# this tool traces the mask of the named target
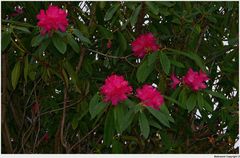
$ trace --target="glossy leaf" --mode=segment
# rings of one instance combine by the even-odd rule
[[[162,52],[159,53],[160,59],[160,61],[163,69],[166,74],[169,74],[170,68],[171,64],[170,66],[170,61],[166,54],[165,54]]]
[[[110,111],[108,111],[105,121],[104,126],[104,130],[103,141],[105,145],[109,146],[111,143],[113,139],[114,131],[115,131],[114,128],[114,113],[112,108]]]
[[[134,10],[130,18],[130,22],[131,26],[134,26],[136,23],[138,19],[138,16],[140,12],[142,5],[140,5],[135,9]]]
[[[120,5],[121,4],[114,4],[113,6],[108,9],[105,15],[104,20],[106,21],[110,20],[118,9]]]
[[[67,49],[67,45],[66,44],[63,40],[63,38],[62,40],[59,36],[55,35],[56,36],[53,36],[52,40],[54,45],[61,54],[65,54],[65,53]]]
[[[146,140],[148,137],[150,132],[150,128],[148,120],[145,115],[144,113],[140,112],[139,115],[139,124],[141,132],[141,133],[144,137]]]

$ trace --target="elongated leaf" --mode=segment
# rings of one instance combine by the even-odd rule
[[[104,126],[104,131],[103,140],[105,145],[109,146],[111,143],[113,138],[114,132],[114,116],[113,109],[111,109],[107,114]]]
[[[162,129],[161,125],[159,125],[159,123],[155,121],[150,119],[149,122],[150,126],[152,126],[158,129]]]
[[[115,125],[117,132],[122,133],[122,128],[121,124],[125,123],[124,122],[124,116],[125,118],[124,114],[125,115],[123,108],[124,107],[120,105],[114,108],[114,113]]]
[[[37,54],[42,53],[46,50],[50,42],[50,40],[46,40],[41,43],[40,44],[35,53]]]
[[[141,8],[142,5],[140,5],[135,9],[134,10],[130,18],[130,22],[131,26],[134,26],[136,24],[138,17],[138,16],[140,12]]]
[[[204,105],[204,99],[201,93],[198,93],[197,96],[197,103],[200,109],[202,109]]]
[[[1,40],[2,38],[1,43],[1,51],[3,52],[7,47],[10,43],[11,41],[11,36],[10,32],[3,32],[1,36]]]
[[[179,98],[180,106],[185,109],[187,108],[186,103],[187,100],[186,91],[185,89],[182,89],[179,95]]]
[[[98,29],[102,39],[112,39],[113,37],[113,33],[106,28],[100,25],[98,25]]]
[[[16,87],[18,83],[20,76],[20,71],[21,67],[20,62],[19,60],[15,65],[13,69],[11,74],[11,78],[13,89],[16,89]]]
[[[222,99],[226,100],[227,99],[224,95],[219,92],[214,92],[210,90],[206,90],[204,91],[211,95],[219,98]]]
[[[140,112],[139,117],[139,124],[141,132],[141,133],[144,137],[146,140],[148,138],[150,131],[149,123],[144,113]]]
[[[73,34],[79,38],[82,42],[87,44],[91,44],[91,41],[86,37],[77,29],[73,29]]]
[[[169,122],[166,116],[161,112],[154,109],[150,107],[146,107],[149,112],[157,119],[158,119],[159,122],[167,127],[171,127],[170,126]]]
[[[146,4],[148,9],[154,14],[157,15],[159,12],[159,8],[154,2],[146,1],[145,4]]]
[[[127,49],[127,42],[125,38],[121,32],[118,32],[118,38],[120,46],[120,51],[123,52]]]
[[[149,54],[147,57],[148,66],[150,66],[154,64],[155,64],[155,63],[158,58],[159,52],[156,52]]]
[[[117,154],[123,153],[122,152],[122,146],[121,142],[117,141],[119,140],[114,139],[112,145],[112,153]]]
[[[75,116],[72,121],[71,124],[74,131],[78,126],[78,118]]]
[[[43,40],[45,37],[46,36],[43,36],[39,34],[40,35],[38,35],[34,37],[33,38],[31,41],[31,46],[34,47],[38,46]]]
[[[190,112],[195,108],[197,99],[195,94],[191,94],[188,99],[186,103],[187,105],[188,112]]]
[[[29,70],[29,65],[28,56],[25,57],[24,66],[24,78],[27,83],[27,78]]]
[[[68,43],[72,48],[75,52],[79,54],[80,50],[80,49],[79,45],[71,34],[68,34],[67,39],[68,37]]]
[[[117,4],[116,4],[109,8],[106,13],[104,19],[106,21],[110,20],[118,9],[120,5],[119,3]]]
[[[28,28],[25,27],[15,26],[13,28],[21,31],[27,33],[31,33]]]
[[[173,49],[169,48],[167,49],[173,52],[172,53],[172,54],[176,54],[177,52],[177,54],[185,56],[195,61],[196,64],[204,71],[206,71],[206,68],[201,58],[195,53],[188,52],[188,53]],[[172,52],[168,52],[166,53],[170,53]]]
[[[166,74],[169,74],[170,68],[171,64],[170,66],[170,61],[167,56],[167,55],[162,52],[159,53],[160,59],[160,61],[164,71]]]
[[[185,68],[185,66],[181,63],[175,60],[171,60],[171,64],[176,66],[180,68]]]
[[[89,110],[91,117],[91,119],[93,119],[101,112],[107,107],[107,104],[102,102],[99,102],[100,98],[101,97],[97,94],[99,93],[96,93],[91,100],[89,106]]]
[[[67,48],[67,46],[65,42],[58,36],[54,35],[52,39],[54,45],[61,54],[64,54],[66,52]]]
[[[72,79],[72,80],[75,85],[77,82],[77,74],[74,70],[71,64],[66,60],[63,65],[64,67],[67,71],[67,72]]]
[[[120,125],[120,127],[122,131],[122,132],[126,130],[131,124],[135,115],[134,111],[134,107],[133,109],[130,109],[130,110],[126,112],[126,114],[123,119],[123,120]]]
[[[213,106],[211,106],[205,99],[204,101],[204,107],[207,111],[212,112],[213,110]]]
[[[145,61],[138,67],[136,75],[138,82],[139,82],[143,83],[147,78],[153,70],[154,68],[154,64],[153,64],[149,66],[148,65],[147,59],[146,61]]]

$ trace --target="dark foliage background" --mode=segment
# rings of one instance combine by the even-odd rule
[[[238,153],[239,147],[234,148],[234,144],[239,138],[239,103],[238,96],[239,74],[238,63],[239,59],[238,48],[239,27],[238,2],[75,2],[2,2],[1,18],[2,77],[2,105],[1,109],[2,129],[2,153]],[[164,108],[155,115],[149,109],[136,105],[140,102],[132,96],[125,102],[114,109],[111,105],[102,103],[98,92],[106,77],[114,72],[123,75],[135,89],[145,83],[155,83],[160,91],[164,94],[165,100]],[[42,9],[47,9],[50,3],[68,10],[69,26],[66,33],[54,33],[54,37],[40,37],[36,16]],[[184,75],[191,66],[195,71],[204,70],[210,78],[207,89],[194,93],[182,85],[175,90],[169,89],[170,76],[173,72],[180,76]],[[146,56],[142,61],[128,54],[132,53],[130,43],[141,34],[152,32],[157,38],[163,49],[159,52]],[[16,6],[23,7],[23,13],[16,16],[11,16]],[[147,118],[147,122],[139,122],[139,118],[144,114]],[[94,107],[101,105],[105,107],[97,111]],[[107,45],[110,40],[113,46],[108,50]],[[54,45],[56,39],[61,42]],[[138,126],[143,124],[143,130]],[[142,136],[147,134],[147,138]]]

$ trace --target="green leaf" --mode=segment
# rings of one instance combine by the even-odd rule
[[[185,66],[181,63],[175,60],[171,60],[171,64],[176,66],[180,68],[185,68]]]
[[[118,32],[118,39],[120,46],[120,51],[123,52],[127,49],[127,42],[125,38],[121,32]]]
[[[175,23],[176,24],[181,24],[180,20],[178,18],[174,18],[171,22]]]
[[[150,125],[158,129],[162,129],[163,128],[159,125],[160,124],[155,121],[150,119],[149,122]]]
[[[123,106],[121,105],[118,106],[114,108],[114,113],[115,125],[117,132],[122,133],[123,129],[122,131],[122,126],[121,125],[123,124],[124,118],[125,117],[124,114],[125,114],[123,108]]]
[[[39,53],[43,53],[47,48],[50,42],[50,40],[47,40],[43,41],[37,49],[35,53],[38,54]]]
[[[105,121],[104,127],[104,131],[103,140],[105,145],[109,146],[111,143],[113,138],[114,132],[114,116],[113,109],[110,109],[110,110],[107,114]]]
[[[168,76],[170,69],[171,64],[170,66],[170,61],[166,54],[162,52],[159,53],[160,59],[160,61],[164,71]]]
[[[191,94],[188,99],[186,103],[187,105],[188,112],[190,112],[194,109],[196,105],[196,101],[197,99],[195,94]]]
[[[153,14],[158,15],[159,11],[159,7],[153,2],[147,1],[144,3],[148,6],[147,7]]]
[[[24,66],[24,78],[26,82],[27,80],[27,78],[29,70],[29,65],[28,56],[25,57]]]
[[[213,23],[217,23],[217,19],[215,17],[211,16],[207,16],[206,18],[211,22]]]
[[[110,7],[107,11],[105,15],[104,20],[106,21],[110,20],[118,9],[120,5],[119,3],[117,4],[116,4]]]
[[[87,44],[91,44],[91,42],[87,37],[83,36],[83,34],[77,29],[73,29],[73,34],[79,38],[82,42]]]
[[[98,29],[101,37],[103,39],[112,39],[113,37],[113,35],[111,31],[110,31],[106,28],[100,25],[98,25]]]
[[[69,34],[67,35],[68,43],[72,48],[75,52],[79,54],[80,50],[79,44],[77,42],[71,34]]]
[[[134,10],[130,18],[130,22],[131,26],[134,26],[136,24],[138,17],[138,16],[140,12],[141,8],[142,5],[140,5],[135,9]]]
[[[210,90],[205,90],[205,92],[211,95],[219,98],[222,99],[226,100],[227,99],[224,95],[219,92],[214,92]]]
[[[167,49],[173,52],[172,53],[172,54],[176,54],[177,52],[177,54],[185,56],[195,61],[196,64],[204,71],[206,71],[206,68],[202,60],[196,53],[192,53],[190,52],[188,53],[173,49],[169,48]],[[167,52],[170,53],[171,53],[171,52]]]
[[[155,64],[156,61],[158,56],[159,52],[154,52],[150,54],[147,56],[148,67],[149,66],[150,66],[154,64]]]
[[[71,124],[74,131],[78,126],[78,118],[75,116],[72,121]]]
[[[122,146],[121,142],[117,141],[119,140],[114,139],[112,145],[112,153],[117,154],[121,154],[122,152]]]
[[[43,36],[39,34],[39,35],[36,36],[32,38],[31,42],[31,46],[34,47],[38,46],[43,40],[45,37],[46,36]]]
[[[159,4],[166,6],[167,7],[171,7],[175,5],[175,2],[171,2],[163,1]]]
[[[180,107],[181,107],[185,109],[187,108],[186,105],[187,98],[186,93],[186,89],[183,88],[180,93],[179,96]]]
[[[213,106],[211,106],[205,99],[204,101],[204,107],[207,111],[212,112],[213,110]]]
[[[89,106],[89,110],[91,117],[91,119],[93,119],[106,108],[108,104],[107,104],[103,102],[99,102],[100,98],[101,97],[97,94],[99,93],[96,93],[91,100]]]
[[[77,82],[77,78],[78,80],[77,75],[77,74],[74,70],[71,64],[66,60],[63,64],[64,68],[68,71],[67,72],[71,78],[74,84],[78,83]]]
[[[144,113],[142,112],[140,112],[139,117],[139,124],[141,132],[141,133],[144,137],[146,140],[148,138],[150,131],[149,123]]]
[[[203,94],[199,92],[198,94],[197,92],[197,103],[199,108],[200,108],[201,110],[204,105],[204,99],[202,95]]]
[[[143,83],[147,78],[153,70],[154,68],[154,64],[153,64],[149,66],[148,65],[147,59],[146,61],[145,61],[138,67],[136,75],[138,82],[139,82]]]
[[[11,36],[10,32],[3,32],[1,36],[1,40],[2,38],[1,43],[1,51],[3,52],[7,47],[10,43],[11,41]]]
[[[159,122],[167,127],[170,127],[169,121],[168,120],[166,116],[164,116],[166,115],[161,112],[154,109],[150,107],[146,107],[149,112],[157,119],[158,119]]]
[[[16,89],[16,87],[18,83],[18,81],[20,77],[20,71],[21,67],[20,62],[19,60],[15,65],[13,69],[11,74],[11,78],[13,89]]]
[[[30,30],[25,27],[15,26],[12,28],[15,29],[22,31],[26,33],[32,33],[29,31]]]
[[[120,125],[122,132],[126,130],[131,124],[135,115],[135,112],[133,107],[131,110],[130,108],[130,110],[126,112],[126,114],[123,119],[123,120]],[[136,106],[135,104],[134,106]]]
[[[60,36],[54,35],[52,39],[54,45],[61,54],[64,54],[65,53],[67,49],[67,46],[66,43],[63,41],[64,40],[59,37]]]
[[[174,119],[172,118],[168,109],[166,105],[164,103],[160,108],[160,112],[161,112],[166,115],[166,116],[170,122],[174,123]]]

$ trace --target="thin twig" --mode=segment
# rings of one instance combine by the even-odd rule
[[[203,37],[208,28],[207,24],[202,31],[198,40],[197,45],[194,52],[198,52],[199,47],[200,47]]]
[[[65,148],[66,149],[67,149],[67,145],[64,139],[64,130],[65,120],[66,114],[67,100],[67,94],[68,88],[65,80],[63,75],[62,73],[62,77],[64,81],[64,98],[63,111],[61,125],[60,135],[60,139],[62,144]]]
[[[107,57],[115,59],[125,59],[131,56],[132,56],[132,54],[125,56],[122,57],[114,56],[102,53],[98,51],[90,49],[88,49],[88,50],[101,55]]]
[[[82,138],[71,147],[68,152],[70,152],[72,150],[79,144],[87,137],[93,132],[100,126],[100,123],[98,124],[90,131]]]

